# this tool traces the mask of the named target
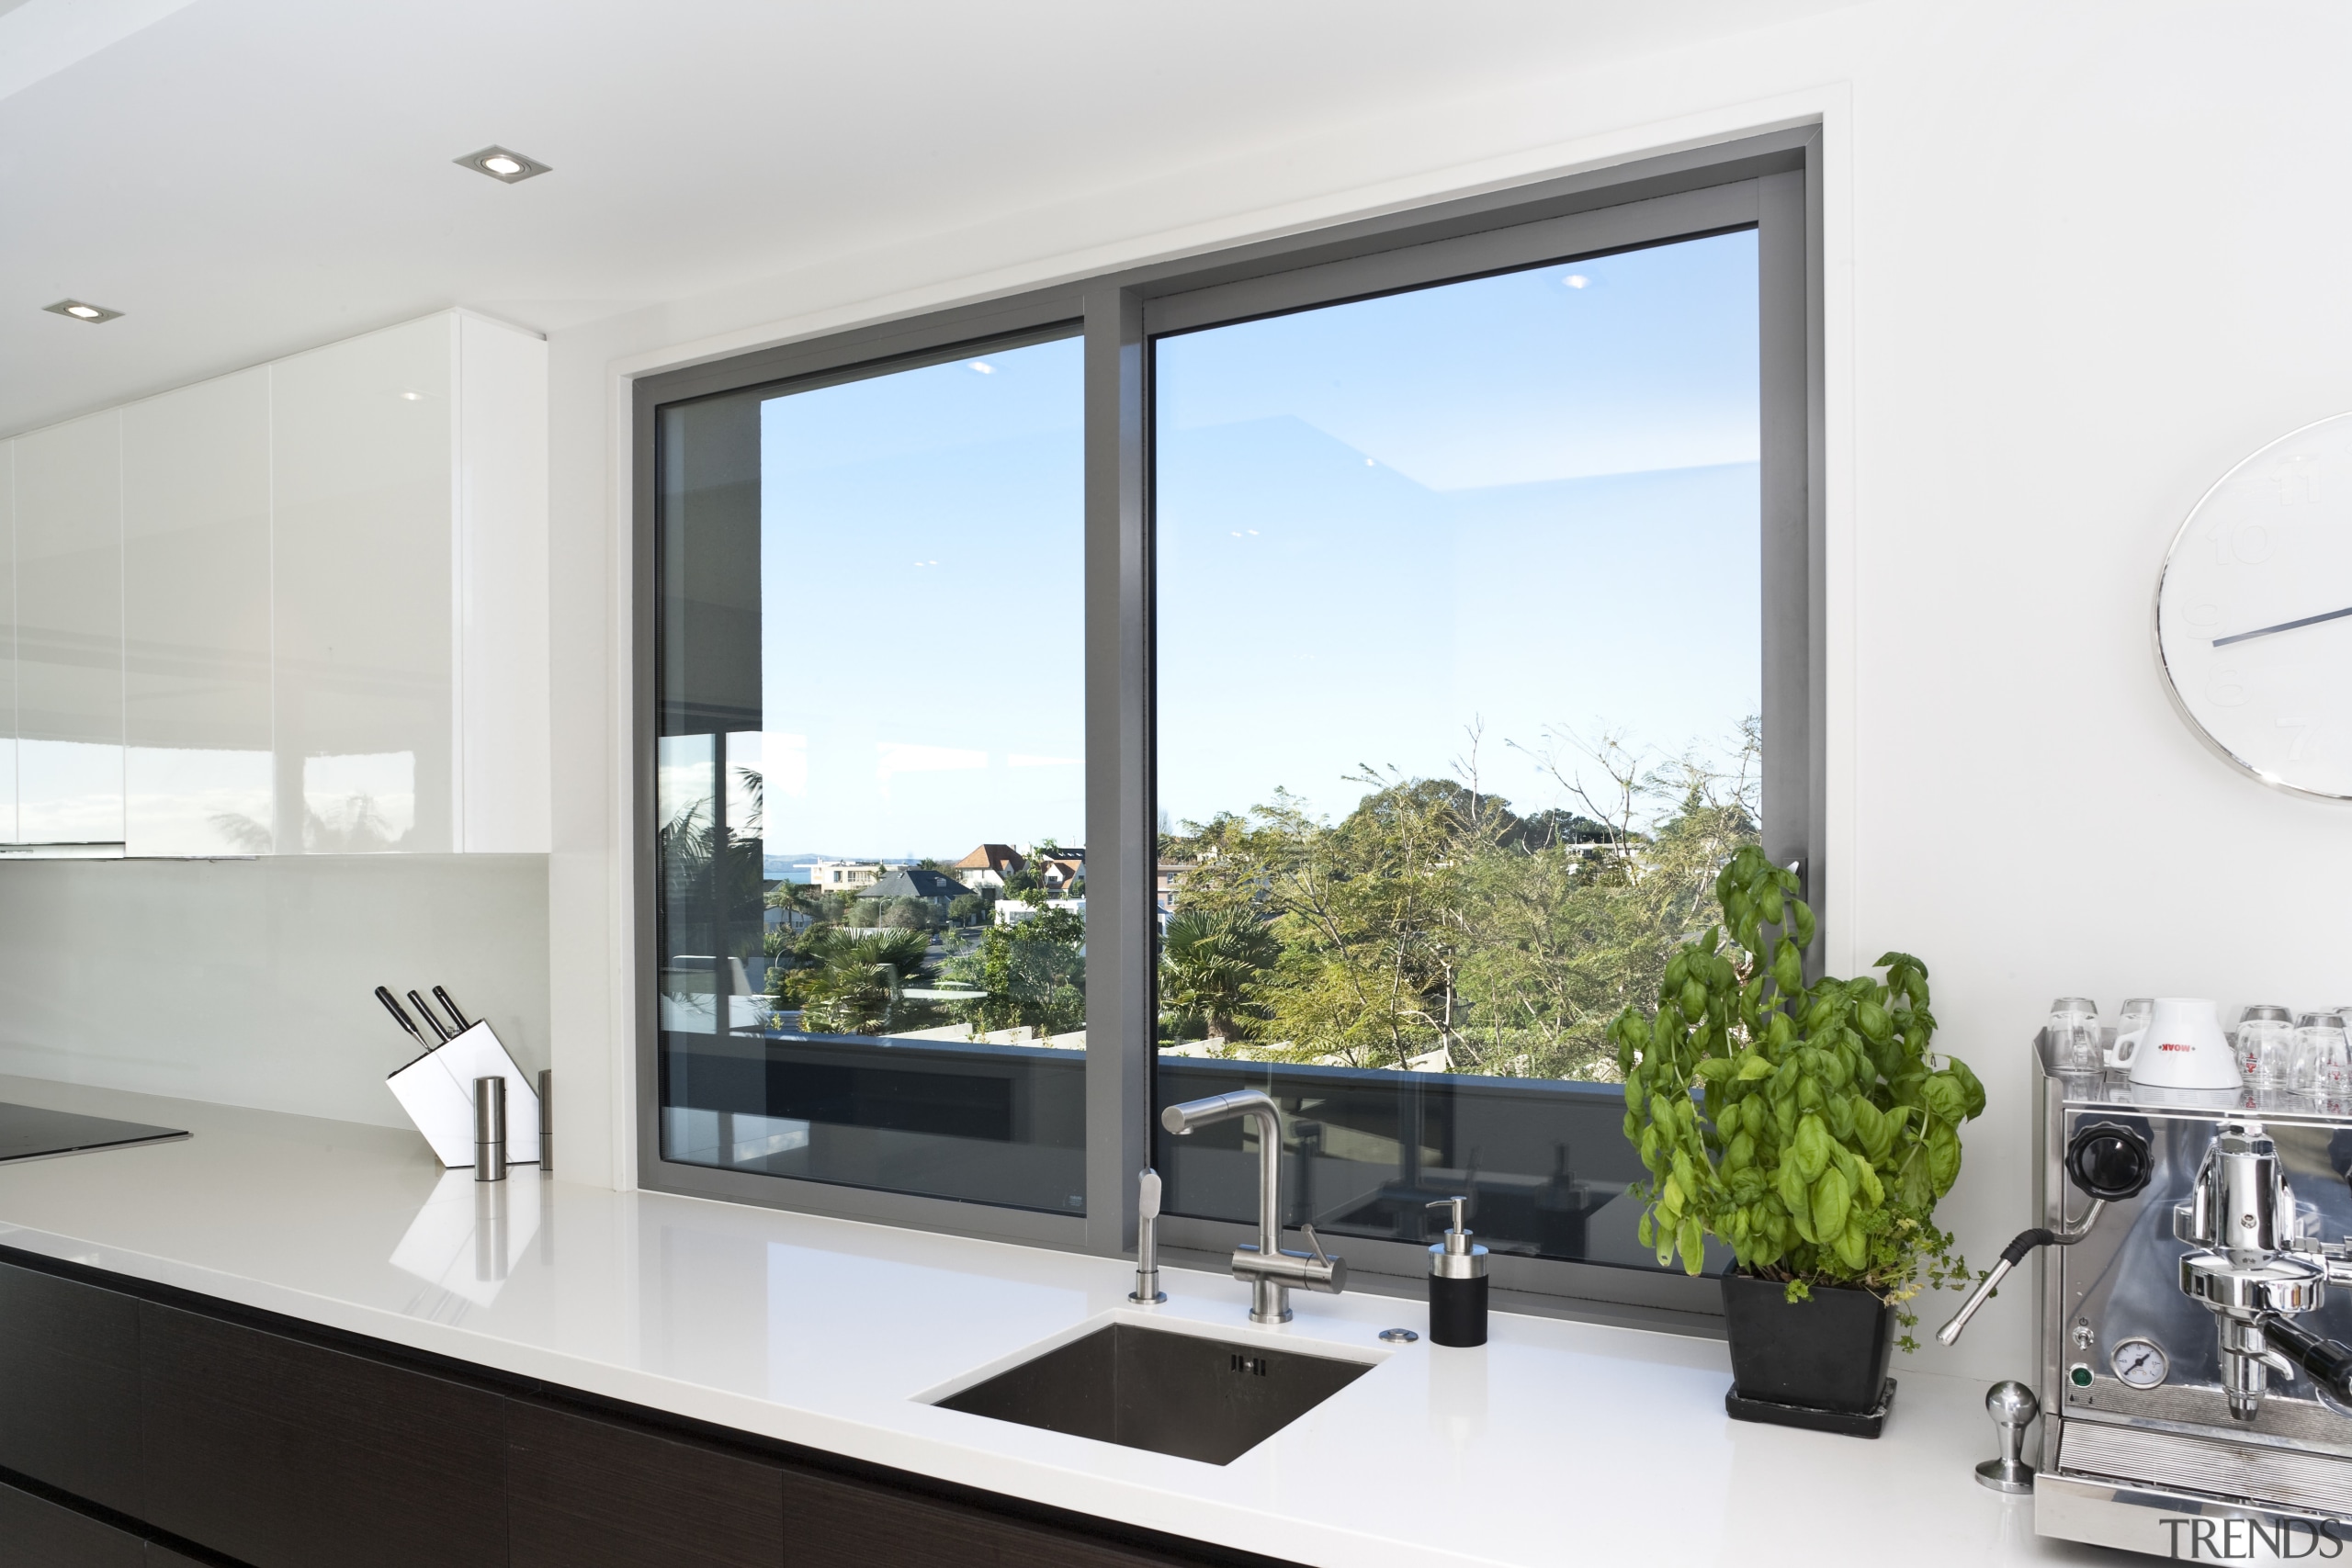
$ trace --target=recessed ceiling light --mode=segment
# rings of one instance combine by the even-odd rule
[[[452,161],[505,183],[515,183],[550,171],[549,166],[522,154],[495,145],[492,145]]]
[[[1565,286],[1573,289],[1581,289],[1589,286],[1589,279],[1582,274],[1571,274],[1562,279]]]
[[[43,308],[48,311],[94,324],[101,323],[119,318],[123,312],[67,298]]]

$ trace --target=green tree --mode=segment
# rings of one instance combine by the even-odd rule
[[[1245,908],[1185,910],[1172,915],[1168,922],[1160,946],[1160,1002],[1178,1026],[1195,1025],[1216,1039],[1245,1038],[1266,1015],[1257,995],[1282,953],[1281,944],[1265,920]]]
[[[1217,912],[1253,908],[1268,918],[1281,950],[1271,975],[1256,989],[1268,1019],[1261,1032],[1283,1043],[1280,1054],[1297,1060],[1333,1057],[1358,1066],[1399,1066],[1434,1043],[1443,1020],[1431,1004],[1444,990],[1457,931],[1442,916],[1459,896],[1464,866],[1447,852],[1456,843],[1456,802],[1450,786],[1366,771],[1352,777],[1369,792],[1338,825],[1320,821],[1284,791],[1244,819],[1224,816],[1191,832],[1197,866],[1183,883],[1182,911]]]
[[[1043,1034],[1067,1033],[1085,1026],[1084,921],[1069,910],[1046,910],[1016,924],[988,926],[976,946],[949,959],[944,966],[945,977],[986,993],[982,1001],[955,1004],[956,1015],[981,1032],[1027,1026]]]
[[[914,896],[888,900],[875,919],[875,924],[885,928],[928,931],[936,923],[936,911],[928,900]],[[868,903],[883,903],[876,899]]]
[[[1461,781],[1358,773],[1366,793],[1340,822],[1315,818],[1285,793],[1245,816],[1222,814],[1163,838],[1162,855],[1188,863],[1173,921],[1195,915],[1261,921],[1278,946],[1269,972],[1251,985],[1257,1055],[1395,1068],[1442,1047],[1453,1070],[1526,1076],[1615,1077],[1607,1021],[1623,1008],[1652,994],[1671,952],[1718,918],[1713,879],[1738,849],[1756,840],[1756,736],[1751,724],[1734,766],[1716,771],[1690,759],[1657,763],[1613,738],[1577,750],[1574,765],[1559,762],[1559,746],[1536,754],[1581,810],[1555,808],[1523,818],[1477,784],[1476,734]],[[1180,975],[1163,970],[1163,991],[1173,1009],[1193,1007]],[[1604,783],[1588,789],[1581,771],[1596,763]]]
[[[803,1027],[810,1032],[876,1034],[886,1032],[899,1020],[904,986],[918,977],[928,953],[928,934],[913,930],[852,934],[834,927],[817,932],[802,956],[808,961],[804,967],[772,972],[771,987],[781,998],[803,1010]]]

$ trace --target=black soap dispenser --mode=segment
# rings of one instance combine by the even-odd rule
[[[1471,1234],[1463,1227],[1463,1208],[1467,1200],[1459,1196],[1426,1204],[1430,1210],[1451,1210],[1452,1224],[1440,1244],[1430,1246],[1429,1306],[1430,1339],[1433,1345],[1467,1348],[1485,1344],[1487,1337],[1488,1281],[1487,1272],[1487,1248],[1471,1243]]]

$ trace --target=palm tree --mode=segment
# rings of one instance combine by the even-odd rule
[[[811,1032],[876,1035],[888,1030],[906,984],[917,976],[929,951],[929,933],[919,930],[896,930],[852,935],[836,929],[822,932],[811,953],[818,962],[814,968],[794,972],[785,982],[789,993],[803,1003],[803,1028]]]
[[[1163,1006],[1182,1018],[1201,1021],[1211,1038],[1241,1038],[1265,1013],[1256,998],[1259,986],[1278,957],[1279,943],[1266,922],[1243,909],[1180,912],[1170,919],[1161,942],[1161,998]]]

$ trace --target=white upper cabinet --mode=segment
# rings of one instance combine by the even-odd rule
[[[265,367],[180,389],[123,409],[123,584],[127,852],[132,855],[251,854],[273,847],[270,370]]]
[[[453,852],[459,842],[456,822],[457,673],[453,521],[457,426],[454,318],[441,315],[332,345],[273,365],[278,846],[281,852]]]
[[[15,444],[15,560],[17,716],[17,840],[85,852],[119,852],[124,839],[121,486],[121,415],[109,411],[22,436]]]
[[[547,355],[545,342],[470,315],[460,315],[458,539],[459,762],[458,784],[462,849],[470,852],[546,851],[551,842],[548,618]]]
[[[0,686],[0,728],[16,754],[0,779],[0,840],[25,852],[95,852],[66,846],[121,842],[131,856],[546,851],[548,841],[545,346],[536,336],[451,310],[0,444],[15,472],[0,611],[11,623],[0,644],[17,678]]]
[[[18,842],[17,825],[17,763],[15,539],[15,443],[0,443],[0,846]]]

